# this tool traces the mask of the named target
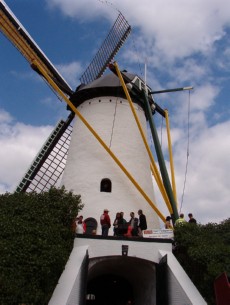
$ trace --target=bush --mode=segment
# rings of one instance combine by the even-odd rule
[[[79,195],[75,195],[71,192],[67,192],[64,187],[60,189],[52,188],[47,192],[39,193],[17,193],[11,194],[7,193],[0,196],[0,230],[1,234],[0,249],[1,256],[0,265],[0,305],[27,304],[40,305],[47,304],[62,272],[65,266],[72,249],[74,235],[70,228],[73,220],[83,206]]]
[[[206,225],[200,225],[188,224],[175,228],[175,240],[176,246],[174,252],[174,254],[204,298],[205,298],[209,305],[215,305],[214,284],[215,278],[225,271],[225,272],[230,273],[230,218],[218,224],[214,223],[210,223]]]

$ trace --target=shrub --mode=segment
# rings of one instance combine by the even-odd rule
[[[0,249],[1,256],[0,265],[0,305],[27,304],[40,305],[47,304],[69,257],[73,244],[74,233],[71,230],[71,225],[74,218],[82,208],[80,196],[66,191],[63,186],[61,189],[52,188],[47,192],[39,193],[15,193],[11,194],[7,193],[0,196],[0,230],[1,234]]]
[[[210,305],[215,305],[214,284],[215,278],[225,271],[229,274],[230,270],[230,218],[218,224],[214,223],[209,223],[205,225],[201,225],[187,224],[183,226],[175,228],[175,240],[176,246],[174,252],[174,254],[202,295]]]

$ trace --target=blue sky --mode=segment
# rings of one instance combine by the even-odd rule
[[[229,97],[230,93],[230,3],[226,0],[193,0],[189,1],[175,0],[145,0],[141,1],[131,0],[121,1],[75,0],[39,0],[5,0],[8,5],[40,47],[69,83],[73,89],[79,84],[79,79],[101,44],[117,16],[117,8],[121,11],[132,26],[132,33],[116,58],[120,68],[136,73],[143,77],[145,63],[147,63],[147,75],[148,85],[154,90],[188,86],[195,86],[190,95],[186,92],[157,95],[155,99],[160,106],[169,110],[173,146],[178,198],[179,205],[184,213],[193,212],[198,221],[202,223],[221,221],[229,217],[229,200],[230,196],[229,177],[230,163],[229,159],[230,143]],[[61,103],[44,82],[31,69],[26,61],[4,36],[0,35],[0,157],[0,192],[13,191],[34,157],[58,120],[67,116],[65,104]],[[161,126],[161,118],[155,117],[159,131],[164,140],[165,125]],[[187,157],[187,151],[189,152],[185,191],[182,204],[182,198]],[[165,152],[165,139],[161,144]],[[188,116],[189,118],[189,135],[188,132]],[[159,207],[163,200],[159,199]]]

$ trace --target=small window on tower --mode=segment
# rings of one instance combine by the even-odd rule
[[[101,180],[100,191],[103,192],[111,192],[112,190],[112,184],[110,179],[106,178],[105,178]]]

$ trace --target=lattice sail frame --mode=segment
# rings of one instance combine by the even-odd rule
[[[131,27],[128,23],[123,15],[120,12],[113,26],[107,36],[102,45],[89,65],[83,74],[80,79],[81,83],[87,84],[102,76],[108,65],[112,60],[126,39],[131,31]]]
[[[64,170],[72,132],[73,127],[71,123],[73,119],[73,115],[70,115],[66,121],[61,120],[57,125],[51,134],[46,141],[42,148],[33,161],[31,165],[19,184],[16,190],[18,192],[28,192],[32,191],[39,192],[48,190],[52,186],[56,185],[60,178]]]

